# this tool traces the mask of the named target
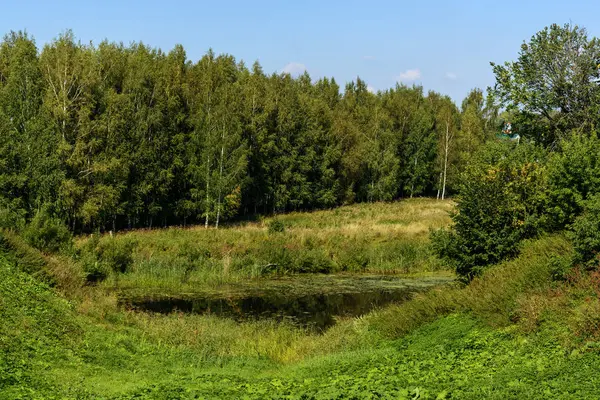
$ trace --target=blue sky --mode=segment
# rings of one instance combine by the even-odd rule
[[[516,58],[520,44],[546,25],[570,22],[587,27],[590,36],[600,36],[600,1],[466,1],[399,1],[383,0],[357,1],[351,0],[255,1],[153,1],[21,1],[5,4],[0,15],[1,33],[25,29],[34,36],[40,47],[69,27],[81,41],[97,43],[104,39],[127,43],[136,40],[169,51],[177,42],[184,46],[190,59],[197,60],[211,47],[218,53],[229,53],[249,64],[258,59],[266,72],[287,71],[294,73],[306,68],[313,77],[332,76],[341,84],[360,76],[374,89],[381,90],[394,86],[398,80],[408,84],[416,83],[448,95],[458,102],[474,87],[484,88],[494,83],[489,61],[502,62]]]

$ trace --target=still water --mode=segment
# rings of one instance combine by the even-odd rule
[[[401,278],[389,276],[315,275],[309,275],[226,286],[209,293],[197,293],[138,295],[131,293],[122,293],[119,298],[119,302],[122,307],[134,310],[161,313],[180,312],[202,314],[210,314],[242,321],[254,319],[274,319],[280,321],[285,320],[318,331],[323,331],[335,324],[340,317],[354,317],[363,315],[374,309],[392,303],[399,303],[410,299],[414,294],[452,281],[451,277],[446,276],[411,278]]]

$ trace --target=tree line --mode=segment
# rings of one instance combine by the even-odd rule
[[[106,41],[97,45],[80,43],[69,30],[39,50],[27,32],[10,32],[0,44],[0,217],[17,224],[41,212],[60,219],[75,231],[84,231],[203,223],[218,226],[221,221],[245,215],[331,207],[354,202],[384,201],[404,197],[428,195],[443,197],[455,187],[456,177],[487,138],[498,129],[498,108],[475,88],[458,107],[449,97],[415,86],[398,85],[391,89],[372,94],[360,77],[341,88],[333,78],[312,79],[307,72],[296,78],[284,73],[266,74],[257,61],[250,68],[230,55],[208,52],[197,62],[190,61],[180,44],[167,53],[138,42],[127,46]]]

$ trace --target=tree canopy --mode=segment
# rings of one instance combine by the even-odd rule
[[[482,111],[481,91],[473,91],[461,112],[449,97],[434,92],[424,93],[423,87],[402,85],[377,93],[370,92],[365,81],[359,78],[341,88],[335,79],[265,73],[257,61],[250,68],[230,55],[209,51],[198,61],[189,60],[182,45],[165,52],[142,43],[122,44],[105,41],[97,45],[80,43],[69,30],[38,50],[33,39],[23,32],[10,32],[0,45],[0,208],[19,220],[30,219],[42,211],[67,223],[71,230],[83,231],[198,223],[218,225],[221,221],[245,215],[331,207],[354,202],[376,201],[452,192],[466,158],[484,141],[486,127],[493,126]]]
[[[553,24],[535,34],[528,43],[523,42],[517,60],[499,65],[492,63],[493,71],[496,78],[494,93],[506,109],[513,112],[523,135],[546,145],[554,145],[572,130],[588,133],[594,132],[598,124],[600,97],[600,41],[596,38],[588,39],[586,30],[576,25],[566,24],[562,26]]]

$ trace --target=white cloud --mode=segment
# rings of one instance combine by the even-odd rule
[[[447,72],[446,75],[445,75],[447,79],[452,80],[457,80],[458,78],[458,77],[455,73],[451,72]]]
[[[421,78],[421,71],[418,69],[410,69],[400,73],[400,74],[396,79],[397,81],[410,82],[415,81]]]
[[[375,60],[375,56],[371,55],[366,55],[362,57],[364,58],[362,59],[367,60]]]
[[[301,63],[295,62],[291,62],[282,68],[280,72],[285,73],[287,73],[293,76],[297,76],[303,74],[307,69],[305,65]]]
[[[374,93],[374,95],[377,91],[373,86],[369,85],[367,85],[367,91],[371,92],[369,93]]]

